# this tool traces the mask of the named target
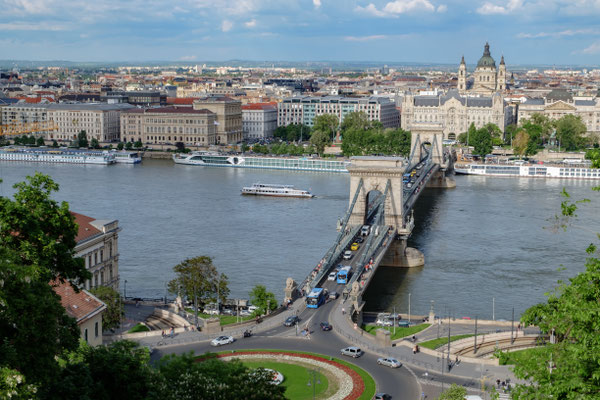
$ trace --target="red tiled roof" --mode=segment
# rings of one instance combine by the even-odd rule
[[[167,97],[167,104],[182,105],[193,105],[194,101],[200,99],[198,98],[183,98],[171,97]]]
[[[78,233],[76,237],[76,241],[78,242],[82,241],[91,237],[102,233],[102,232],[89,223],[96,219],[78,213],[72,212],[70,213],[75,217],[75,221],[78,225]]]
[[[267,103],[256,103],[244,105],[242,106],[242,110],[272,110],[276,109],[276,102],[271,102]]]
[[[82,290],[77,294],[71,284],[67,282],[63,283],[53,282],[52,285],[55,292],[60,296],[62,305],[65,309],[68,315],[76,319],[78,324],[86,320],[106,308],[105,304],[97,298],[86,291]]]

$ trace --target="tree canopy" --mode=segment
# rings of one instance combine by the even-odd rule
[[[111,287],[107,286],[99,286],[89,291],[107,305],[107,308],[102,316],[102,325],[104,330],[112,329],[120,326],[121,320],[124,313],[124,309],[123,302],[119,293]]]
[[[270,312],[276,309],[278,305],[277,299],[273,293],[267,291],[265,285],[257,285],[250,291],[250,298],[252,305],[256,306],[258,307],[257,314],[262,315],[266,314],[267,308]]]
[[[561,147],[568,151],[573,151],[578,149],[585,145],[584,135],[587,129],[580,116],[568,114],[556,121],[556,138],[559,140]]]
[[[332,142],[336,133],[339,127],[339,120],[337,116],[333,114],[323,114],[315,117],[313,121],[313,134],[317,132],[321,132],[326,133]]]
[[[474,148],[473,153],[479,155],[483,159],[485,159],[486,155],[490,154],[492,150],[492,136],[486,128],[482,128],[477,130],[472,134],[470,134],[469,142]]]

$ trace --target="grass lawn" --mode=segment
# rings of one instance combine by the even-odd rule
[[[129,330],[128,329],[127,333],[131,333],[144,332],[150,331],[150,329],[146,326],[140,323],[138,323]]]
[[[390,339],[393,340],[413,335],[429,327],[432,324],[425,323],[409,327],[396,327],[394,332],[394,327],[382,327],[372,324],[364,325],[363,328],[366,332],[372,335],[376,335],[376,330],[381,328],[389,330],[392,334]]]
[[[222,326],[225,325],[232,324],[238,322],[237,318],[239,318],[236,316],[226,315],[220,314],[219,317]],[[215,317],[215,315],[211,315],[203,313],[198,313],[199,318],[202,318],[207,319],[213,317]],[[249,320],[254,318],[250,316],[242,316],[244,317],[240,317],[239,316],[241,322]],[[185,310],[193,315],[195,315],[193,309],[186,308],[187,309]]]
[[[315,353],[307,352],[285,350],[265,349],[244,349],[243,351],[272,352],[282,352],[311,355],[334,361],[350,368],[360,375],[364,383],[364,390],[362,394],[357,400],[370,400],[375,396],[376,385],[374,379],[363,369],[349,362],[337,358]],[[218,354],[225,353],[230,353],[230,351],[223,351]]]
[[[419,346],[434,350],[448,343],[448,338],[446,337],[440,337],[440,338],[420,343],[419,342]],[[474,336],[473,334],[464,334],[466,335],[461,335],[451,336],[450,338],[450,342],[451,342]]]
[[[286,387],[285,396],[291,400],[308,400],[313,398],[313,386],[306,385],[312,380],[312,373],[309,373],[309,369],[303,366],[291,364],[266,361],[243,361],[243,364],[253,369],[261,367],[275,370],[283,374],[284,380],[281,385]],[[317,373],[316,378],[319,382],[314,389],[316,398],[321,398],[319,395],[327,390],[329,384],[327,379],[322,373]]]
[[[510,352],[503,352],[499,358],[499,365],[514,365],[518,363],[522,362],[532,357],[538,357],[550,352],[550,346],[541,346],[539,347],[521,350]],[[549,357],[541,357],[543,358],[547,358]]]

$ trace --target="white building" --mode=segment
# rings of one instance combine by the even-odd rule
[[[242,119],[244,139],[262,139],[272,137],[277,126],[277,106],[273,103],[255,103],[242,106]]]
[[[358,98],[337,96],[314,97],[307,96],[287,97],[282,102],[278,104],[278,126],[286,126],[290,124],[303,124],[309,126],[313,126],[313,121],[316,116],[327,114],[335,114],[341,122],[347,113],[354,112],[364,112],[370,121],[380,121],[384,128],[396,128],[400,126],[400,115],[395,106],[395,102],[386,97],[381,97],[375,96]]]

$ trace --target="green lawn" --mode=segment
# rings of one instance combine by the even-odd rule
[[[499,365],[514,365],[522,362],[532,357],[536,358],[550,352],[550,345],[546,346],[542,346],[534,348],[527,349],[510,352],[502,352],[499,358]],[[549,357],[541,357],[542,359],[547,358],[549,359]]]
[[[232,324],[238,322],[238,317],[236,316],[226,315],[221,314],[219,317],[222,326],[225,325]],[[199,318],[207,319],[213,317],[215,317],[215,315],[211,315],[203,313],[198,313]],[[242,316],[244,317],[239,317],[240,319],[239,320],[243,322],[254,318],[250,316]],[[194,310],[192,309],[186,308],[186,311],[194,315]]]
[[[129,330],[128,329],[127,333],[131,333],[144,332],[150,331],[150,329],[146,326],[140,323],[138,323]]]
[[[419,346],[434,350],[448,343],[448,338],[446,337],[440,337],[440,338],[420,343],[419,342]],[[473,334],[464,334],[466,335],[461,335],[451,336],[450,338],[450,342],[451,342],[474,336]]]
[[[357,400],[371,400],[375,394],[376,386],[374,379],[363,369],[349,362],[337,358],[315,353],[308,352],[284,350],[266,349],[244,349],[243,351],[274,352],[282,352],[311,355],[335,361],[352,369],[360,375],[364,383],[364,390],[362,394]],[[230,350],[217,353],[220,354],[224,353],[231,354]]]
[[[262,367],[275,370],[283,374],[284,378],[282,386],[286,387],[285,396],[291,400],[308,400],[313,398],[313,386],[308,386],[308,383],[312,381],[312,375],[307,367],[292,364],[264,361],[243,361],[243,364],[253,369]],[[317,373],[316,378],[319,383],[314,387],[316,398],[321,398],[319,395],[326,391],[329,384],[327,379],[322,373]]]
[[[387,329],[392,333],[391,338],[393,340],[413,335],[429,327],[432,324],[425,323],[409,327],[396,327],[394,332],[394,327],[382,327],[372,324],[363,325],[363,329],[368,333],[375,336],[377,329]]]

